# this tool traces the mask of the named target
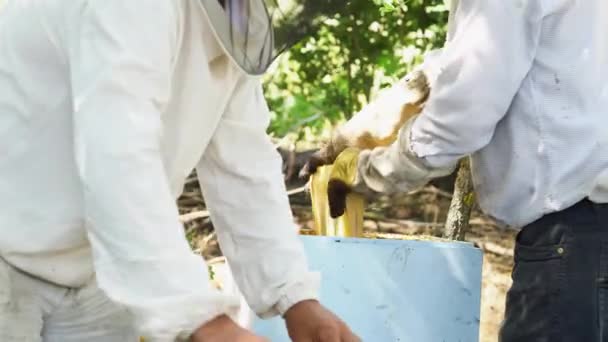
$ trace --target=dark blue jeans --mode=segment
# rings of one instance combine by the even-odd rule
[[[608,341],[608,204],[594,204],[586,199],[562,211],[547,215],[523,228],[517,235],[512,276],[513,284],[507,294],[505,316],[499,339],[502,342],[591,342]]]

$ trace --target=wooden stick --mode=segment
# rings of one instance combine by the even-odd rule
[[[200,210],[202,211],[196,211],[184,214],[179,216],[180,221],[183,223],[191,222],[191,221],[202,218],[206,218],[210,215],[208,211],[204,210]]]

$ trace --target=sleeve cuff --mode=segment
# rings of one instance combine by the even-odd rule
[[[283,295],[278,301],[276,306],[279,313],[282,316],[294,305],[302,301],[307,300],[319,300],[319,292],[316,286],[309,286],[302,284],[298,284],[292,288],[289,292]]]
[[[202,325],[218,316],[225,314],[236,321],[236,317],[240,309],[240,301],[236,297],[223,294],[218,294],[203,298],[184,298],[183,302],[164,307],[166,313],[158,316],[152,314],[158,312],[158,308],[154,308],[154,311],[147,314],[140,312],[139,316],[146,319],[136,323],[140,330],[139,335],[143,337],[146,342],[183,342],[190,341],[191,335]],[[180,315],[179,313],[184,311],[187,307],[194,308],[186,315]]]
[[[294,284],[284,289],[278,300],[271,310],[262,313],[258,313],[258,316],[263,319],[271,318],[278,315],[283,316],[294,305],[305,300],[320,300],[319,294],[320,286],[320,274],[316,272],[311,272],[305,279]]]
[[[418,116],[418,114],[409,120],[400,131],[397,140],[388,147],[381,147],[370,150],[361,151],[357,175],[353,186],[357,192],[366,193],[373,192],[383,194],[391,194],[397,192],[405,193],[413,191],[425,185],[430,179],[446,175],[452,172],[456,165],[443,168],[433,168],[412,152],[410,136],[412,126]]]
[[[101,290],[115,303],[126,308],[131,314],[138,334],[147,342],[165,342],[188,341],[193,332],[205,323],[223,314],[236,320],[241,306],[240,297],[232,293],[226,293],[212,286],[204,259],[197,255],[187,252],[169,256],[146,259],[132,257],[97,261],[96,268],[96,280]]]

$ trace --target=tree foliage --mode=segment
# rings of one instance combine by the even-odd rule
[[[389,85],[407,73],[413,66],[421,61],[423,54],[442,45],[445,38],[447,18],[448,13],[442,0],[351,0],[340,14],[328,18],[317,33],[300,42],[282,55],[273,65],[264,80],[265,94],[273,115],[270,130],[273,135],[282,136],[308,118],[314,118],[304,125],[313,132],[317,132],[326,124],[348,119],[351,114],[359,110],[374,97],[378,90]]]

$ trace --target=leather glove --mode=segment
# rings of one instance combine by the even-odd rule
[[[357,148],[350,147],[341,152],[335,160],[331,171],[328,183],[327,191],[330,214],[332,218],[336,218],[344,214],[346,207],[346,199],[347,195],[354,191],[354,187],[358,181],[358,173],[359,157],[361,150]]]
[[[400,127],[413,116],[420,113],[430,93],[429,81],[424,65],[415,69],[390,87],[382,90],[375,99],[352,116],[348,121],[334,129],[328,142],[321,148],[310,156],[305,165],[300,171],[299,176],[304,179],[308,179],[321,166],[332,164],[340,153],[349,146],[366,150],[389,145],[396,139]]]
[[[409,150],[409,134],[410,128],[416,117],[407,122],[405,126],[401,128],[397,140],[389,146],[363,150],[355,148],[348,148],[339,154],[334,163],[328,183],[328,202],[332,219],[340,216],[345,212],[346,195],[355,192],[370,197],[381,194],[388,195],[396,193],[405,193],[413,191],[423,186],[432,179],[448,175],[454,171],[457,165],[455,164],[440,168],[434,168],[427,165]]]

